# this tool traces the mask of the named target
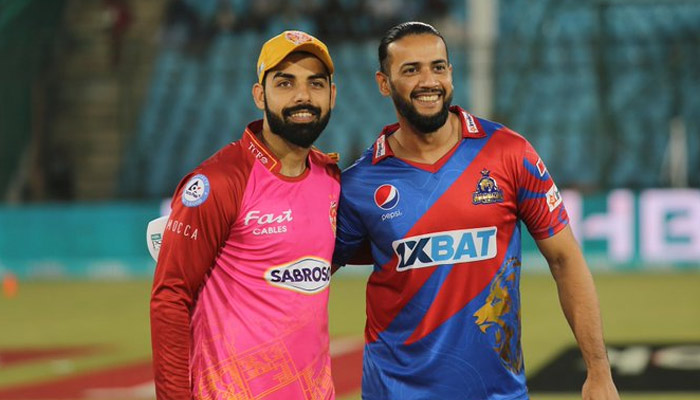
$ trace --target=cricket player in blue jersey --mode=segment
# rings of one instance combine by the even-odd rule
[[[572,232],[561,196],[541,158],[526,139],[500,124],[474,116],[451,102],[453,93],[452,72],[445,40],[431,25],[411,21],[390,28],[379,45],[380,70],[375,74],[380,92],[394,101],[398,122],[385,127],[374,144],[343,174],[334,263],[339,266],[361,258],[365,248],[375,264],[368,282],[362,396],[366,400],[459,399],[482,400],[528,400],[522,349],[520,313],[521,228],[524,223],[547,261],[557,285],[561,306],[582,352],[588,374],[582,390],[583,400],[620,399],[612,379],[603,337],[599,307],[592,277]]]

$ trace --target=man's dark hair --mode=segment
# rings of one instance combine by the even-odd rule
[[[445,44],[446,52],[447,50],[447,45],[444,38],[439,31],[432,26],[426,23],[415,21],[410,21],[399,24],[389,29],[382,38],[378,50],[378,54],[380,71],[386,75],[388,72],[388,66],[386,62],[388,55],[388,47],[391,43],[409,35],[430,34],[440,37]]]

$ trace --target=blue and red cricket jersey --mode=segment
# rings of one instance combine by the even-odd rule
[[[521,220],[536,240],[550,237],[568,225],[568,217],[558,190],[541,159],[526,139],[502,125],[475,117],[455,105],[450,111],[458,115],[462,123],[463,139],[439,161],[431,165],[415,164],[393,156],[387,137],[398,129],[398,124],[386,126],[376,141],[355,164],[343,172],[334,263],[347,264],[369,242],[374,267],[367,285],[367,317],[362,389],[364,399],[468,399],[511,400],[528,398],[520,339],[520,312]]]

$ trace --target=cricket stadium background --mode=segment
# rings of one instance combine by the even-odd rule
[[[347,167],[395,115],[390,101],[381,97],[375,87],[376,47],[383,32],[397,22],[418,19],[434,24],[446,37],[454,70],[455,101],[473,113],[504,123],[530,140],[547,164],[560,189],[597,284],[612,368],[623,399],[700,400],[700,95],[700,1],[692,0],[559,0],[430,0],[403,2],[396,0],[0,0],[0,400],[76,399],[153,399],[148,313],[149,289],[154,266],[146,248],[145,224],[168,210],[164,206],[180,178],[225,143],[238,139],[246,122],[260,117],[250,97],[258,51],[265,39],[285,29],[303,29],[327,42],[336,65],[337,107],[317,147],[341,153],[340,167]],[[522,294],[524,355],[532,399],[575,399],[584,377],[574,340],[560,310],[553,281],[531,238],[524,234]],[[332,278],[330,312],[334,377],[340,400],[359,399],[364,321],[364,285],[369,268],[350,265]]]

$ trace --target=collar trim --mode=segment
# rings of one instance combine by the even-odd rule
[[[465,139],[472,139],[483,138],[487,136],[477,118],[465,110],[458,106],[451,106],[449,111],[455,113],[459,117],[462,129],[462,137]],[[394,157],[394,154],[388,142],[388,137],[399,129],[399,123],[395,123],[390,125],[385,126],[379,136],[376,140],[373,147],[373,152],[372,165],[376,164],[389,157]]]
[[[258,120],[249,124],[246,128],[242,140],[245,147],[257,161],[264,165],[268,170],[274,173],[279,174],[281,167],[281,163],[277,157],[273,155],[271,151],[259,140],[256,134],[262,131],[262,120]]]

